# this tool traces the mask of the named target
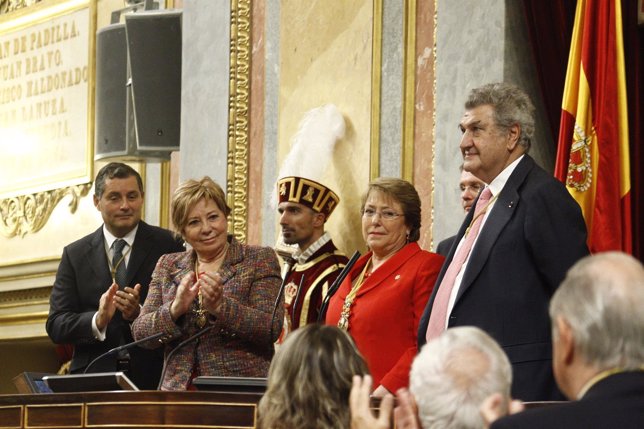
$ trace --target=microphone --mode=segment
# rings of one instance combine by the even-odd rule
[[[114,354],[145,342],[157,339],[165,335],[162,331],[153,335],[113,348],[95,358],[88,364],[82,374],[86,374],[91,367],[98,361],[103,358],[110,355]]]
[[[160,390],[163,383],[163,381],[167,368],[168,363],[177,351],[183,347],[187,344],[200,337],[211,330],[215,327],[215,325],[211,325],[202,329],[191,336],[177,345],[167,356],[164,361],[159,383],[156,390]]]
[[[276,299],[274,304],[272,313],[270,321],[269,340],[269,344],[273,344],[274,323],[277,310],[280,304],[280,300],[284,292],[285,287],[287,278],[289,273],[295,262],[295,260],[289,257],[284,257],[284,276],[280,285]]]
[[[344,280],[349,273],[355,263],[361,255],[359,251],[356,251],[352,256],[333,283],[330,287],[321,305],[320,310],[317,321],[319,323],[324,323],[329,302],[331,298],[337,291]]]

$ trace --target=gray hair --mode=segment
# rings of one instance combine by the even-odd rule
[[[518,143],[525,148],[526,154],[529,150],[535,129],[535,108],[528,95],[518,87],[512,84],[501,82],[499,83],[493,83],[471,90],[465,103],[465,109],[471,109],[483,105],[491,105],[494,109],[494,119],[497,127],[504,130],[508,130],[512,125],[520,125],[520,134]]]
[[[585,257],[580,260],[570,269],[561,285],[555,293],[550,304],[550,315],[553,327],[553,339],[557,339],[559,334],[556,321],[560,317],[566,321],[572,330],[575,347],[587,364],[595,366],[602,370],[618,367],[625,370],[638,370],[644,363],[644,266],[632,256],[619,252],[606,252]]]
[[[418,407],[418,412],[421,424],[425,429],[458,428],[483,428],[484,424],[479,409],[484,399],[495,393],[501,393],[505,400],[503,412],[507,412],[512,378],[511,365],[506,355],[497,343],[487,334],[479,328],[467,326],[448,329],[442,335],[426,344],[413,362],[410,375],[410,391],[415,397]]]

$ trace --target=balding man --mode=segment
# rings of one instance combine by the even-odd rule
[[[572,402],[562,405],[533,409],[501,419],[492,425],[492,429],[529,428],[592,428],[596,429],[611,428],[629,429],[644,428],[644,269],[639,261],[628,255],[616,252],[609,252],[586,257],[573,266],[550,303],[550,315],[553,327],[553,363],[555,378],[561,390]]]

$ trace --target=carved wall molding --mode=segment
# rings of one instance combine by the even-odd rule
[[[21,290],[8,291],[4,292],[0,292],[0,309],[35,305],[48,304],[52,286],[44,287]]]
[[[26,7],[31,6],[42,1],[43,0],[0,0],[0,14],[7,13]]]
[[[78,185],[25,195],[16,196],[0,200],[0,234],[9,238],[17,236],[22,237],[28,233],[34,233],[43,228],[57,204],[67,195],[71,196],[71,200],[69,204],[70,212],[74,214],[77,209],[80,198],[86,196],[91,188],[92,182],[84,184]]]
[[[241,242],[245,242],[247,233],[248,195],[248,170],[250,78],[251,41],[251,0],[231,0],[230,79],[227,175],[227,194],[232,211],[229,220],[229,226],[237,239]]]

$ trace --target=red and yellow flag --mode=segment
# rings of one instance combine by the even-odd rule
[[[621,7],[619,0],[578,0],[564,91],[555,172],[555,176],[565,184],[571,194],[581,206],[588,230],[588,243],[591,253],[618,249],[632,254],[631,210],[630,205],[630,175],[626,87],[625,78]]]

